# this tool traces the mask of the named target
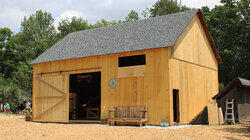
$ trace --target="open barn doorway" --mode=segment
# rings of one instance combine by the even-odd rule
[[[69,119],[72,120],[98,120],[100,119],[100,115],[101,95],[101,72],[91,72],[91,73],[71,74],[70,77],[70,81],[69,108]]]
[[[179,124],[180,120],[180,115],[179,100],[179,90],[175,89],[173,91],[173,110],[174,122],[175,124]]]

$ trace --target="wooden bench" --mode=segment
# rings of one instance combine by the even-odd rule
[[[147,118],[147,107],[143,106],[117,106],[119,107],[114,107],[114,109],[110,110],[109,111],[108,121],[109,125],[114,124],[116,124],[120,122],[126,123],[127,122],[131,122],[139,124],[141,127],[143,124],[145,125],[148,119]]]

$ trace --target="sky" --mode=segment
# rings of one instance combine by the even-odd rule
[[[20,26],[22,19],[23,21],[24,16],[28,16],[32,14],[36,11],[42,9],[40,10],[46,11],[51,13],[54,19],[54,24],[56,27],[61,19],[70,18],[74,16],[81,17],[86,20],[90,23],[94,23],[102,19],[111,20],[117,20],[124,19],[131,10],[134,10],[140,13],[147,8],[151,8],[152,6],[157,0],[0,0],[0,28],[7,27],[16,33],[20,30]],[[212,9],[215,5],[220,5],[220,0],[181,0],[182,5],[185,5],[192,8],[200,8],[203,6],[207,6]]]

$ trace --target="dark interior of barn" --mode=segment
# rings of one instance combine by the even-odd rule
[[[174,89],[173,92],[173,105],[174,117],[174,121],[175,123],[179,123],[180,118],[179,113],[180,115],[179,108],[179,90]]]
[[[70,82],[69,109],[69,119],[72,120],[99,120],[100,118],[101,90],[101,72],[91,72],[91,73],[71,74],[70,77]]]

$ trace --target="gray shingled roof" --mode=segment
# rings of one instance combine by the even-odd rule
[[[229,93],[227,92],[229,91],[233,88],[231,87],[237,86],[250,87],[250,80],[245,79],[238,77],[236,78],[230,83],[221,91],[213,97],[213,99],[217,99],[224,95],[225,94]]]
[[[238,77],[240,78],[238,78],[242,85],[245,86],[250,86],[250,80],[245,79]]]
[[[30,63],[32,64],[53,61],[84,57],[100,55],[117,53],[133,51],[156,48],[173,46],[175,42],[198,11],[197,9],[188,11],[150,18],[117,25],[109,26],[100,28],[81,31],[71,33],[59,41],[54,45]]]

